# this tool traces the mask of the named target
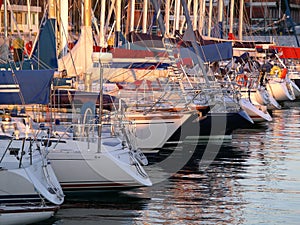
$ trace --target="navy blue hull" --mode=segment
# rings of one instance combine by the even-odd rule
[[[197,114],[192,115],[171,137],[167,142],[173,142],[184,141],[188,137],[197,137],[200,139],[204,139],[211,136],[218,136],[231,135],[234,130],[248,126],[253,123],[250,117],[242,110],[237,112],[223,113],[209,113],[202,117]]]
[[[293,79],[293,81],[300,89],[300,79]]]

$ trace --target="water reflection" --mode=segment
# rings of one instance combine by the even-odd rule
[[[215,159],[209,166],[203,165],[201,160],[206,148],[205,144],[197,145],[196,151],[185,166],[170,178],[149,188],[140,188],[118,193],[106,193],[98,194],[92,193],[88,196],[67,196],[65,203],[53,219],[39,224],[48,225],[105,224],[214,224],[298,224],[300,212],[300,147],[300,110],[298,106],[286,109],[273,111],[274,120],[261,126],[236,131],[231,142],[223,144]],[[149,155],[149,161],[153,164],[162,160],[175,149],[167,148],[158,153]],[[176,146],[176,151],[189,152],[189,148],[194,149],[195,145]]]
[[[72,194],[68,194],[63,205],[54,217],[46,221],[34,224],[37,225],[61,225],[59,224],[68,225],[79,225],[111,224],[131,224],[134,218],[139,216],[139,211],[147,210],[147,202],[151,199],[144,196],[132,195],[130,193],[114,192],[89,192],[91,193]]]

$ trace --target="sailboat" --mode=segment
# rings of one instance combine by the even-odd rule
[[[132,136],[126,131],[122,121],[118,121],[124,135],[125,139],[121,139],[112,132],[112,126],[107,118],[109,118],[109,114],[103,114],[101,99],[98,111],[96,105],[98,103],[90,101],[82,104],[80,108],[80,112],[76,114],[77,108],[72,114],[66,113],[65,116],[71,116],[73,122],[57,123],[49,123],[52,128],[52,136],[50,140],[49,152],[48,156],[58,177],[58,179],[65,192],[83,192],[89,190],[104,191],[110,191],[143,186],[151,186],[152,182],[143,167],[149,162],[139,149],[134,146],[132,142]],[[73,101],[76,102],[76,95]]]
[[[43,143],[48,140],[46,136],[43,140],[36,138],[36,133],[30,122],[30,118],[28,114],[17,115],[15,111],[20,107],[25,107],[26,105],[45,104],[49,103],[50,84],[53,77],[53,70],[43,71],[43,77],[39,71],[27,71],[1,71],[0,86],[1,121],[0,138],[0,220],[0,224],[27,224],[47,219],[51,217],[58,209],[64,200],[64,194],[55,174],[51,164],[47,157],[47,147]],[[32,90],[31,85],[36,85],[36,89]],[[12,105],[16,110],[8,110]]]
[[[122,140],[111,132],[111,124],[105,124],[103,110],[103,91],[95,93],[85,91],[75,90],[73,97],[71,101],[72,109],[71,113],[65,113],[64,116],[72,118],[71,122],[61,123],[54,123],[54,121],[60,121],[61,118],[55,118],[55,113],[53,113],[53,120],[48,124],[53,128],[51,137],[48,156],[58,177],[59,182],[62,186],[64,191],[79,191],[96,190],[103,191],[145,186],[151,186],[152,183],[143,166],[147,164],[147,160],[143,153],[131,143],[130,134],[125,134],[126,140]],[[84,40],[89,40],[89,36],[91,29],[90,0],[84,1],[85,15],[85,23],[82,27],[82,33],[78,44],[82,43],[84,47]],[[92,57],[92,50],[84,48],[80,54],[86,54],[83,60],[87,60]],[[93,95],[97,98],[87,98],[87,101],[82,102],[83,95]],[[76,45],[68,55],[73,54],[79,56]],[[103,89],[102,73],[99,83],[100,89]],[[67,55],[60,60],[66,60]]]

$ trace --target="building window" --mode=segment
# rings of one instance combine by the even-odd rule
[[[28,15],[29,14],[25,13],[25,19],[24,24],[27,25],[28,23]]]
[[[20,12],[16,13],[15,17],[16,16],[17,25],[18,24],[23,24],[22,18],[22,14],[23,13]]]
[[[32,19],[31,23],[32,25],[36,25],[36,14],[34,13],[32,13]]]

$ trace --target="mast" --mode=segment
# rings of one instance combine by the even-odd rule
[[[51,19],[56,19],[56,1],[54,0],[49,0],[49,11],[48,18]]]
[[[87,27],[91,27],[91,0],[85,0],[84,3],[84,21],[83,25]]]
[[[239,23],[238,36],[239,40],[242,40],[242,35],[243,23],[243,19],[244,15],[243,17],[244,12],[243,14],[244,10],[244,0],[240,0],[239,13]]]
[[[7,18],[7,2],[8,1],[4,0],[4,38],[5,44],[8,37],[8,31],[7,27],[8,29]]]
[[[198,30],[201,36],[202,34],[203,36],[203,31],[205,20],[205,11],[206,9],[205,0],[201,0],[199,1],[200,5],[200,9],[199,7],[200,14],[198,24]]]
[[[88,43],[90,41],[88,40],[92,38],[92,32],[91,27],[92,23],[91,14],[92,10],[91,4],[91,0],[84,0],[83,4],[83,25],[81,35],[80,39],[81,38],[83,38],[84,42],[84,43]],[[83,69],[85,77],[84,78],[85,86],[85,90],[87,91],[91,91],[91,85],[92,87],[91,80],[91,74],[89,73],[87,73],[87,69],[90,65],[91,54],[89,50],[85,47],[83,50],[82,54],[84,54],[82,59],[84,60],[83,64],[84,70]]]
[[[224,7],[223,0],[219,0],[218,3],[218,31],[220,32],[219,35],[220,33],[220,38],[223,38],[223,13]]]
[[[143,14],[142,29],[142,33],[147,33],[147,24],[148,8],[148,0],[144,0],[143,3]],[[167,6],[167,1],[166,3],[166,8]]]
[[[234,4],[235,4],[234,0],[231,0],[230,3],[230,14],[229,29],[229,35],[230,33],[233,37],[232,33],[233,35],[233,30],[234,14]]]
[[[135,6],[135,0],[130,0],[130,25],[129,32],[133,32],[134,30],[134,22]]]
[[[59,10],[60,24],[59,22],[60,30],[60,43],[59,47],[60,47],[59,51],[61,56],[67,54],[68,33],[68,13],[65,12],[68,12],[68,1],[66,0],[60,0],[59,3]]]
[[[105,38],[104,36],[105,32],[104,34],[105,18],[105,14],[106,0],[101,0],[101,5],[100,20],[99,37],[100,44],[99,42],[100,47],[104,47]]]
[[[31,40],[31,29],[32,31],[31,22],[31,9],[30,2],[31,1],[27,0],[27,22],[29,34],[29,40]],[[6,3],[6,0],[5,1]]]
[[[210,0],[209,3],[209,11],[208,26],[208,31],[207,36],[210,37],[211,35],[212,20],[213,3],[213,0]]]
[[[198,15],[198,0],[194,0],[193,11],[193,30],[197,30],[197,24],[198,20],[197,15],[198,17],[197,13]]]
[[[180,15],[180,0],[175,0],[175,6],[174,21],[174,28],[173,33],[174,35],[176,31],[179,31]]]
[[[105,24],[104,28],[104,32],[105,34],[110,23],[110,18],[111,20],[112,13],[115,8],[114,5],[115,7],[115,1],[117,0],[111,0],[108,8],[109,8]],[[115,28],[114,27],[113,25],[111,31]],[[109,35],[108,39],[110,37]],[[115,25],[115,22],[114,23]]]
[[[170,32],[170,0],[166,0],[165,5],[165,23],[166,31],[166,35],[169,36]]]
[[[121,0],[116,0],[115,5],[116,22],[115,37],[115,46],[118,47],[119,45],[119,39],[121,31]]]

